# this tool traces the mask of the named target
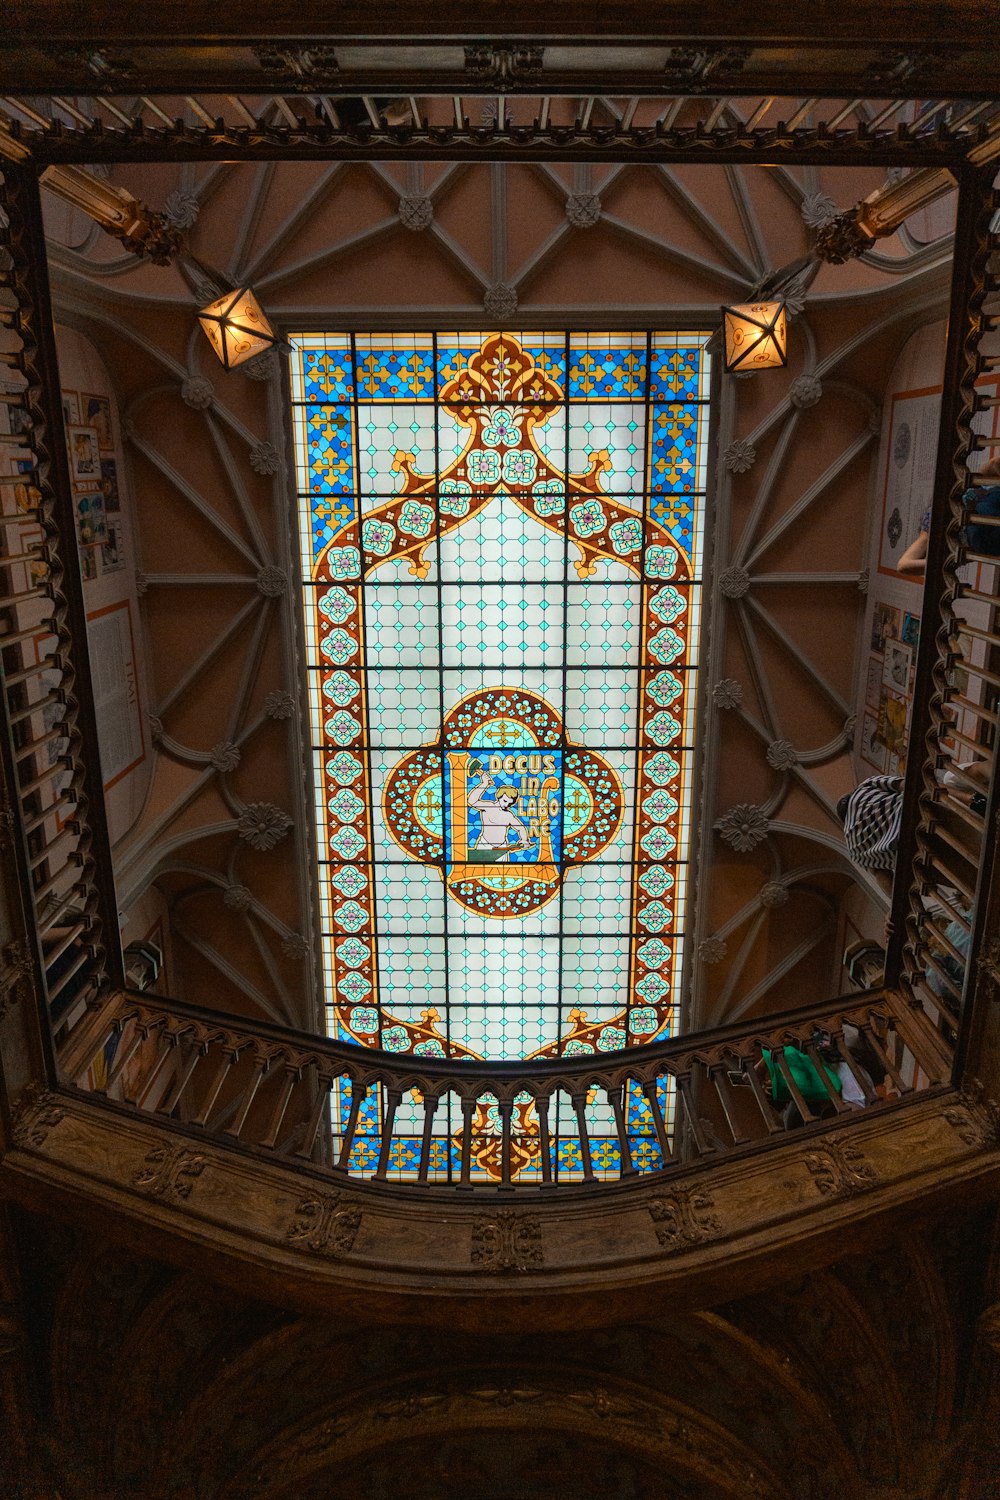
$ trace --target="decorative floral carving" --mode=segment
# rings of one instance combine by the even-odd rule
[[[300,934],[294,932],[289,934],[281,941],[281,950],[283,955],[290,960],[301,960],[307,957],[311,951],[309,942]]]
[[[837,210],[834,200],[827,193],[819,192],[805,196],[800,206],[801,217],[806,225],[811,228],[819,228],[826,224],[836,216]]]
[[[857,715],[853,714],[848,716],[845,720],[843,733],[846,740],[851,741],[855,733],[857,724]]]
[[[259,802],[246,805],[238,821],[239,836],[255,850],[263,852],[270,850],[286,836],[294,821],[288,814],[271,803]]]
[[[487,288],[484,294],[483,303],[484,310],[490,317],[502,320],[509,318],[516,313],[518,306],[518,298],[516,290],[512,287],[504,283],[496,283]]]
[[[819,259],[829,264],[842,264],[850,259],[859,257],[874,244],[874,238],[858,226],[856,208],[836,216],[818,229],[815,245],[815,252]]]
[[[702,962],[707,965],[713,965],[719,963],[726,957],[728,950],[726,941],[722,937],[713,936],[706,939],[700,944],[698,952]]]
[[[879,1174],[874,1166],[853,1142],[828,1138],[821,1146],[805,1153],[803,1160],[821,1196],[841,1198],[855,1196],[876,1186],[879,1180]]]
[[[0,953],[0,1020],[3,1020],[12,1005],[30,998],[31,990],[32,962],[22,942],[14,940],[5,945]]]
[[[161,718],[153,713],[147,715],[150,732],[150,736],[153,744],[157,745],[161,744],[165,736],[165,729]]]
[[[996,1302],[987,1307],[980,1315],[978,1322],[978,1330],[980,1335],[990,1348],[1000,1354],[1000,1302]]]
[[[866,595],[869,591],[870,585],[870,570],[866,568],[859,573],[858,584],[859,592]]]
[[[167,197],[163,205],[162,214],[167,223],[175,228],[183,230],[193,227],[199,216],[200,204],[196,194],[177,189],[171,192]]]
[[[135,582],[137,597],[142,598],[147,595],[149,587],[149,581],[145,573],[141,571],[137,571],[135,575]]]
[[[980,1080],[974,1080],[970,1088],[962,1090],[960,1095],[961,1103],[944,1111],[945,1118],[957,1132],[964,1143],[977,1149],[992,1149],[1000,1144],[1000,1105],[986,1097],[984,1088]]]
[[[749,471],[756,459],[756,448],[748,439],[736,439],[727,446],[723,453],[723,460],[724,466],[730,473],[744,473]]]
[[[251,468],[258,474],[264,476],[270,476],[276,474],[279,468],[279,457],[274,445],[267,441],[260,441],[250,449],[249,460]]]
[[[565,210],[567,219],[572,226],[578,228],[592,227],[599,221],[602,207],[599,195],[592,192],[576,192],[570,194],[566,201]]]
[[[706,1242],[721,1232],[721,1219],[713,1211],[715,1207],[714,1197],[706,1190],[697,1188],[686,1189],[680,1188],[668,1195],[651,1199],[648,1208],[660,1246],[669,1253],[675,1253]]]
[[[775,770],[784,771],[789,769],[798,762],[798,754],[791,742],[785,739],[778,739],[773,741],[768,745],[765,753],[768,764]]]
[[[362,1217],[361,1208],[338,1191],[303,1199],[297,1206],[291,1223],[286,1230],[285,1237],[289,1243],[328,1259],[335,1259],[352,1249]]]
[[[465,69],[480,82],[491,83],[502,89],[514,83],[537,79],[542,71],[544,48],[525,44],[503,47],[490,43],[482,43],[465,46]]]
[[[526,1272],[536,1269],[543,1264],[544,1256],[540,1221],[534,1217],[511,1210],[499,1210],[496,1214],[477,1218],[473,1223],[470,1262],[482,1270],[495,1273]]]
[[[289,48],[267,45],[256,46],[252,50],[262,71],[274,78],[296,83],[301,87],[323,88],[334,83],[340,71],[335,49],[325,42],[308,42],[304,45]]]
[[[819,401],[822,394],[822,384],[817,376],[805,374],[799,376],[794,380],[789,388],[789,398],[793,406],[798,409],[806,409],[812,407]]]
[[[260,382],[266,382],[278,374],[279,368],[279,357],[277,351],[272,348],[264,351],[241,364],[239,368],[243,374],[252,380]]]
[[[235,883],[226,886],[223,896],[223,903],[227,908],[236,912],[246,911],[250,907],[253,898],[249,889],[244,885]]]
[[[736,709],[742,705],[743,697],[742,685],[735,679],[727,678],[721,680],[714,685],[711,696],[716,707],[726,710]]]
[[[152,1148],[131,1178],[131,1185],[149,1197],[165,1202],[183,1201],[189,1197],[195,1180],[201,1176],[206,1164],[205,1157],[180,1145],[163,1145]]]
[[[41,1147],[50,1131],[64,1119],[64,1111],[58,1104],[56,1095],[33,1082],[21,1092],[12,1120],[12,1136],[15,1146],[22,1148],[30,1146]]]
[[[715,821],[715,828],[725,842],[738,852],[746,853],[751,851],[768,837],[769,821],[767,814],[762,807],[751,804],[736,804]]]
[[[289,692],[282,690],[276,690],[267,695],[264,701],[264,711],[267,716],[276,720],[286,720],[293,716],[295,705],[295,701]]]
[[[428,194],[419,192],[408,192],[401,195],[397,207],[397,211],[401,224],[410,231],[417,232],[427,229],[433,222],[434,214],[432,200]]]
[[[789,892],[787,887],[782,881],[772,881],[764,884],[759,893],[759,899],[762,907],[769,909],[777,908],[787,903],[789,899]]]
[[[284,595],[287,585],[287,579],[285,573],[279,568],[273,565],[265,565],[257,574],[256,585],[259,593],[265,597],[275,598]]]
[[[214,387],[209,379],[199,376],[188,376],[181,384],[181,397],[185,404],[195,410],[203,411],[209,409],[214,401]]]
[[[725,597],[733,599],[741,598],[747,593],[750,583],[750,576],[747,569],[739,565],[731,565],[724,570],[720,576],[719,583],[720,590]]]
[[[241,752],[237,744],[231,741],[222,741],[213,746],[209,754],[209,760],[214,769],[221,773],[229,773],[236,769],[240,762]]]

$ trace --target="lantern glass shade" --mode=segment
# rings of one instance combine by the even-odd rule
[[[724,366],[727,373],[742,373],[765,368],[784,367],[787,361],[787,335],[785,302],[775,301],[724,307]]]
[[[251,289],[244,288],[226,293],[199,311],[198,319],[215,352],[226,369],[232,369],[276,344],[277,338]]]

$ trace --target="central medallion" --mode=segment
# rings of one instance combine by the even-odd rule
[[[497,687],[468,695],[446,714],[438,742],[405,755],[387,777],[383,800],[386,823],[393,838],[412,859],[444,869],[448,892],[464,907],[485,916],[510,919],[535,911],[556,896],[565,866],[597,858],[619,831],[623,809],[623,790],[617,774],[603,757],[567,739],[559,714],[540,695]]]

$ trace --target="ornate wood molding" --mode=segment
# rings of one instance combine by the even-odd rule
[[[211,1255],[225,1279],[242,1288],[251,1274],[257,1290],[281,1302],[307,1307],[361,1303],[372,1296],[430,1317],[440,1296],[461,1316],[463,1301],[500,1297],[515,1317],[533,1304],[535,1290],[563,1306],[599,1285],[612,1313],[642,1310],[652,1285],[731,1296],[733,1267],[739,1264],[741,1288],[764,1282],[804,1253],[837,1256],[849,1225],[852,1240],[927,1195],[1000,1195],[1000,1152],[978,1109],[953,1092],[927,1096],[881,1113],[861,1111],[833,1127],[808,1127],[748,1155],[663,1176],[650,1174],[606,1186],[601,1194],[531,1187],[497,1190],[496,1209],[433,1186],[416,1196],[370,1181],[352,1180],[349,1189],[330,1188],[314,1167],[285,1165],[262,1150],[235,1147],[137,1118],[86,1097],[42,1091],[23,1104],[15,1120],[15,1146],[0,1165],[0,1186],[8,1195],[45,1210],[121,1221],[141,1246],[183,1264]]]

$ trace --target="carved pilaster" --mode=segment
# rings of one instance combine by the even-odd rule
[[[12,1005],[29,998],[31,994],[31,986],[32,964],[23,944],[17,939],[4,946],[0,953],[0,1022],[4,1019]]]
[[[36,1084],[29,1084],[22,1093],[13,1116],[12,1127],[12,1136],[15,1146],[21,1148],[42,1146],[51,1130],[64,1119],[64,1111],[58,1102],[58,1096]]]
[[[829,1198],[848,1198],[870,1190],[878,1184],[879,1172],[854,1143],[831,1138],[803,1156],[803,1161],[820,1195]]]
[[[204,1156],[179,1145],[161,1145],[151,1150],[131,1177],[131,1185],[146,1196],[168,1203],[180,1202],[189,1199],[195,1181],[202,1173],[206,1164]]]
[[[525,1272],[540,1268],[544,1261],[541,1225],[537,1218],[520,1214],[513,1210],[503,1210],[493,1215],[477,1218],[473,1223],[470,1260],[473,1265],[484,1271],[496,1273],[511,1272]]]
[[[713,1212],[716,1204],[711,1193],[704,1189],[679,1189],[670,1194],[650,1200],[648,1208],[660,1247],[668,1252],[677,1252],[705,1242],[721,1233],[722,1225],[720,1216]]]
[[[361,1209],[338,1191],[304,1199],[298,1205],[284,1236],[289,1243],[329,1259],[335,1259],[352,1249],[362,1217]]]

